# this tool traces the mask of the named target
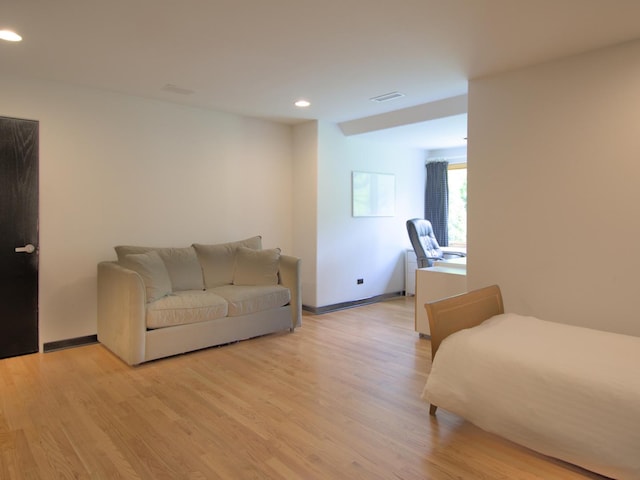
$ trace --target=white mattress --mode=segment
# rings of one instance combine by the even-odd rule
[[[423,392],[423,398],[443,409],[456,413],[480,427],[544,454],[558,458],[610,477],[622,479],[640,479],[640,338],[555,323],[513,314],[504,314],[492,318],[473,328],[458,332],[442,341]]]

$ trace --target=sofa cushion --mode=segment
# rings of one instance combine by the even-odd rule
[[[151,329],[201,322],[227,316],[228,307],[227,301],[215,293],[198,290],[176,292],[157,301],[147,305],[146,326]]]
[[[238,247],[236,251],[234,276],[233,281],[234,285],[256,286],[259,285],[278,285],[278,274],[280,255],[281,250],[279,248],[273,249],[257,250],[244,247]]]
[[[210,291],[224,298],[228,301],[228,317],[244,315],[280,307],[289,303],[291,297],[289,289],[280,285],[252,286],[245,286],[227,285],[214,288]]]
[[[153,251],[158,252],[167,269],[172,285],[172,291],[204,289],[204,284],[202,270],[195,251],[194,247],[176,248],[167,248],[125,245],[115,246],[118,262],[122,264],[125,255],[146,253]]]
[[[122,264],[126,255],[135,254],[140,254],[147,253],[154,250],[158,250],[158,248],[154,247],[136,246],[124,245],[114,246],[117,255],[118,263]]]
[[[173,291],[196,290],[204,290],[204,284],[202,270],[195,251],[194,247],[188,247],[184,248],[164,248],[157,250],[165,265],[170,277]]]
[[[154,251],[150,251],[146,253],[131,254],[125,255],[121,264],[126,268],[136,271],[141,276],[145,286],[147,302],[152,302],[162,298],[171,293],[171,283],[169,275],[165,266],[158,253]]]
[[[238,247],[245,247],[255,249],[261,249],[261,236],[257,236],[239,241],[213,245],[197,244],[192,245],[196,251],[203,273],[205,287],[208,289],[224,285],[228,285],[233,283],[233,279],[235,266],[235,254]]]

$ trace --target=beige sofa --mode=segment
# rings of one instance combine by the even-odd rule
[[[160,358],[285,330],[292,331],[301,324],[300,258],[280,254],[280,249],[262,249],[260,236],[239,241],[212,245],[197,244],[184,248],[166,248],[123,246],[115,247],[118,260],[98,263],[98,340],[128,364],[133,365]]]

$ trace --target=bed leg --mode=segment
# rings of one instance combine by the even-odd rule
[[[430,404],[429,414],[433,416],[435,416],[437,408],[437,406],[433,404]]]

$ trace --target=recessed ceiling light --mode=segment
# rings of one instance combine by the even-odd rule
[[[299,100],[294,103],[294,104],[296,107],[303,108],[309,107],[311,105],[309,101],[302,99]]]
[[[8,30],[0,30],[0,39],[13,42],[18,42],[22,40],[22,37],[16,33],[12,31]]]

